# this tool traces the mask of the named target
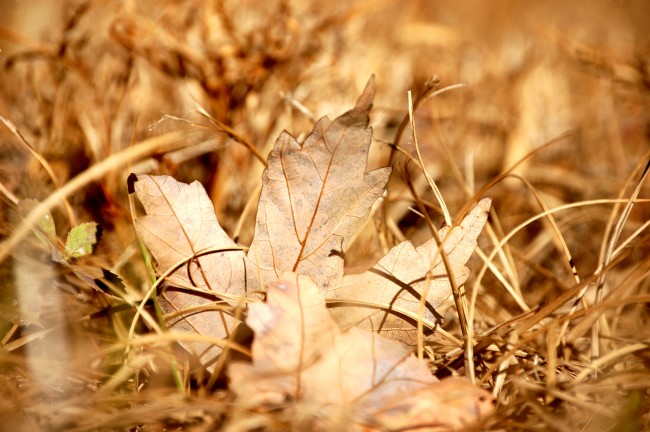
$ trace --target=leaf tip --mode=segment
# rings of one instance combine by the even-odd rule
[[[477,204],[478,207],[487,212],[490,210],[492,202],[492,198],[490,197],[485,197],[480,200]]]
[[[492,202],[492,198],[487,197],[480,199],[463,219],[460,223],[460,225],[475,232],[472,236],[477,237],[482,230],[488,218]]]
[[[371,74],[369,79],[359,98],[354,106],[354,111],[364,112],[367,116],[372,106],[372,104],[375,99],[375,91],[377,88],[375,84],[375,74]]]
[[[127,184],[128,194],[132,194],[136,191],[135,190],[134,186],[136,181],[138,181],[138,176],[134,173],[130,173],[127,179]]]
[[[376,89],[375,80],[375,76],[373,73],[368,80],[365,87],[363,92],[356,102],[355,109],[366,111],[370,111],[372,107],[374,99]]]
[[[334,121],[345,127],[367,128],[369,123],[369,113],[373,105],[376,88],[374,74],[369,79],[362,94],[358,98],[354,108],[348,111]]]

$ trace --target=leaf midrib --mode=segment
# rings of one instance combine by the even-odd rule
[[[334,158],[334,156],[347,133],[344,132],[336,145],[330,153],[330,157],[321,186],[315,208],[313,212],[303,240],[298,239],[301,247],[293,267],[292,271],[296,272],[299,265],[303,258],[302,258],[307,242],[315,221],[316,216],[318,212],[327,183]],[[282,158],[282,152],[280,158],[283,168],[283,173],[287,182],[287,188],[291,197],[289,183],[284,166],[284,162]],[[290,197],[290,204],[294,225],[297,234],[297,222],[293,210],[293,206]],[[329,127],[323,134],[322,138],[324,146],[328,149],[326,136],[330,129]]]

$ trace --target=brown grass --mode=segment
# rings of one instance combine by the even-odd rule
[[[4,1],[0,26],[0,192],[0,258],[0,430],[199,430],[300,429],[290,408],[279,412],[242,412],[221,381],[194,374],[171,340],[141,324],[137,338],[128,339],[133,307],[151,285],[150,275],[135,242],[126,190],[129,172],[167,173],[182,181],[201,180],[211,197],[222,226],[245,246],[251,240],[264,157],[283,128],[295,134],[308,132],[316,117],[339,114],[350,107],[373,72],[379,85],[372,120],[376,135],[369,168],[386,165],[391,157],[396,170],[384,207],[362,230],[348,255],[350,269],[365,267],[403,237],[421,242],[431,236],[424,220],[409,208],[419,208],[405,180],[439,225],[443,222],[434,195],[420,171],[389,143],[415,155],[412,132],[408,124],[407,90],[412,90],[415,104],[414,122],[422,158],[454,217],[481,195],[494,197],[490,224],[471,263],[474,274],[466,286],[473,355],[436,333],[424,345],[436,375],[465,374],[496,394],[497,412],[478,426],[480,430],[632,431],[650,429],[650,257],[647,165],[650,155],[650,34],[646,30],[650,8],[642,1],[593,2],[579,6],[569,2],[410,2],[224,1],[35,1]],[[100,248],[83,264],[112,270],[125,284],[107,283],[110,294],[90,287],[68,269],[52,262],[15,209],[17,200],[36,197],[53,213],[60,242],[74,224],[93,219],[105,228]],[[446,331],[462,340],[455,307],[449,302]]]

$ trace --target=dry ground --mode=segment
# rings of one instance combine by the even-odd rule
[[[413,91],[417,137],[425,162],[453,215],[478,194],[494,198],[490,223],[470,264],[474,274],[466,286],[473,324],[476,381],[496,395],[496,412],[477,427],[482,430],[632,431],[650,429],[650,261],[648,187],[644,171],[650,156],[650,7],[642,1],[532,2],[355,1],[351,2],[285,1],[17,1],[0,2],[0,208],[0,281],[0,430],[213,430],[224,424],[234,407],[224,385],[186,374],[182,355],[159,344],[140,346],[126,355],[123,348],[133,310],[106,308],[141,298],[150,281],[135,240],[125,183],[129,172],[166,173],[182,181],[201,180],[212,200],[222,226],[245,246],[252,238],[256,196],[263,167],[256,154],[266,156],[281,129],[304,135],[320,115],[336,116],[351,106],[370,75],[375,74],[378,87],[372,118],[375,135],[369,168],[389,164],[392,143],[415,153],[411,130],[399,128],[408,111],[407,90]],[[60,191],[51,209],[61,242],[72,225],[91,220],[103,225],[100,247],[82,264],[108,269],[122,277],[126,288],[115,298],[89,286],[67,269],[50,261],[46,250],[27,232],[15,204],[24,197],[45,200]],[[397,153],[385,213],[363,228],[347,258],[350,271],[366,267],[402,237],[421,242],[430,234],[405,183],[410,179],[424,204],[436,202],[421,174]],[[462,352],[436,335],[427,342],[431,366],[437,375],[466,374]],[[292,428],[287,413],[265,413],[269,429]],[[461,337],[451,302],[447,312],[447,331]],[[212,123],[195,111],[198,105],[214,118]],[[433,204],[429,207],[436,224],[443,221]],[[248,426],[229,423],[237,431]]]

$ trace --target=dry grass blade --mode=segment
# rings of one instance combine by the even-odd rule
[[[43,167],[58,189],[60,186],[60,182],[49,163],[41,156],[25,138],[11,121],[0,116],[0,121],[18,138],[21,143],[27,150]],[[64,206],[71,226],[76,226],[77,224],[75,215],[67,197],[64,197]]]
[[[120,2],[37,0],[4,2],[0,19],[0,284],[0,430],[14,431],[303,430],[506,430],[649,431],[650,368],[647,330],[650,326],[650,264],[648,87],[649,2],[596,0],[587,7],[574,2],[499,2],[498,7],[471,2],[319,2],[311,0],[135,1]],[[257,342],[271,348],[274,342],[246,327],[249,312],[268,319],[269,335],[293,345],[285,352],[276,345],[273,364],[297,367],[259,380],[286,379],[291,385],[269,404],[239,396],[227,375],[234,361],[251,362]],[[292,268],[314,277],[319,301],[305,290],[300,293],[302,307],[280,318],[272,306],[289,305],[266,297],[268,283]],[[414,350],[421,361],[417,374],[450,384],[437,393],[428,388],[391,398],[386,392]],[[71,256],[64,245],[75,220],[104,230],[91,255]],[[170,211],[147,209],[127,190],[130,171],[146,182],[175,178],[178,195],[161,184],[146,192]],[[481,386],[497,400],[493,414],[472,425],[441,425],[439,421],[482,412]],[[309,318],[331,324],[336,316],[336,345],[310,335]],[[383,363],[378,335],[396,337],[410,346]],[[484,236],[462,227],[466,218],[487,219],[487,197],[492,199]],[[478,252],[458,258],[452,242]],[[362,404],[380,394],[378,405],[366,411]],[[139,230],[152,250],[137,247]],[[311,307],[322,299],[329,309],[319,312]],[[355,324],[375,331],[372,335],[349,328]],[[475,386],[447,377],[476,378]]]
[[[629,217],[635,202],[648,175],[648,163],[644,162],[649,159],[646,157],[637,167],[628,180],[632,179],[634,174],[640,172],[642,167],[645,165],[642,175],[635,188],[630,196],[610,234],[609,229],[605,232],[611,236],[603,246],[601,250],[600,264],[599,268],[605,268],[614,257],[614,250],[623,230],[623,228]],[[596,321],[592,330],[592,359],[598,359],[600,355],[599,326],[598,320]],[[597,283],[596,304],[602,301],[604,282],[605,284],[606,272],[601,272]],[[618,207],[617,205],[612,213],[612,219],[610,219],[610,226],[614,219],[614,215]]]

